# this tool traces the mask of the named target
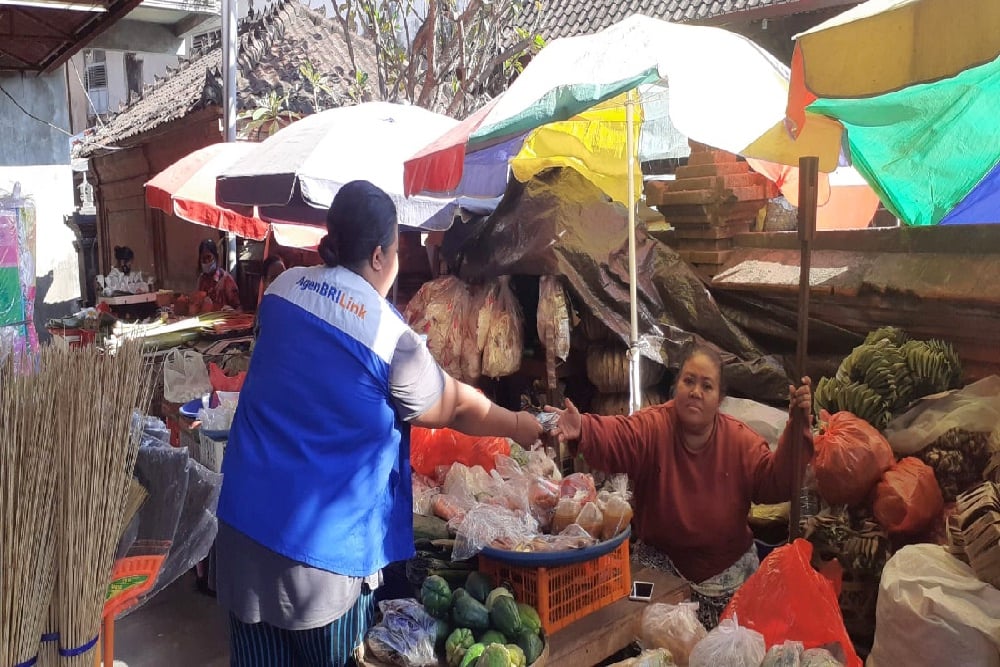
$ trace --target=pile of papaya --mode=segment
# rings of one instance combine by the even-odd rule
[[[428,613],[438,620],[437,637],[437,650],[449,667],[528,667],[538,659],[544,648],[540,616],[531,605],[517,602],[510,591],[503,587],[494,588],[488,578],[478,572],[471,572],[468,576],[463,587],[452,589],[444,578],[433,575],[426,578],[421,588],[421,602]]]

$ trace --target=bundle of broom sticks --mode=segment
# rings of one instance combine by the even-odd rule
[[[112,356],[93,348],[72,350],[44,347],[35,360],[7,363],[0,371],[0,514],[0,665],[57,664],[61,666],[92,665],[117,544],[142,497],[132,478],[140,438],[132,412],[147,410],[151,389],[151,371],[144,363],[140,344],[123,344]]]

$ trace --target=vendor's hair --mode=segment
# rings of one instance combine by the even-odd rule
[[[197,272],[200,276],[201,272],[201,258],[206,251],[213,255],[217,264],[219,263],[219,253],[217,245],[215,241],[209,238],[200,242],[198,249],[198,265]]]
[[[116,246],[114,249],[114,256],[116,261],[131,261],[134,257],[134,252],[130,247],[124,246]]]
[[[262,267],[262,273],[266,276],[271,267],[278,263],[285,264],[281,256],[276,254],[270,254],[264,261]]]
[[[390,197],[383,191],[368,181],[356,180],[341,187],[328,210],[327,219],[327,234],[320,243],[318,250],[320,257],[328,267],[344,266],[355,270],[370,258],[377,246],[384,250],[398,238],[396,207]]]
[[[674,391],[676,391],[677,384],[681,377],[681,373],[685,364],[694,356],[701,355],[709,359],[718,372],[719,376],[719,391],[720,397],[726,396],[727,386],[725,376],[723,359],[717,348],[704,342],[693,341],[685,346],[678,368],[677,376],[674,382]]]

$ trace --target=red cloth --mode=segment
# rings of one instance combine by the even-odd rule
[[[229,273],[218,268],[214,274],[200,274],[198,284],[198,290],[206,293],[212,302],[214,310],[221,310],[227,306],[239,311],[241,305],[238,288],[234,279]]]
[[[777,451],[772,454],[765,440],[745,424],[724,414],[717,415],[713,435],[701,451],[693,455],[682,444],[673,400],[665,404],[646,408],[629,417],[604,417],[584,414],[579,449],[590,466],[607,473],[626,472],[635,483],[634,524],[638,538],[665,553],[684,576],[696,584],[718,574],[734,564],[751,546],[753,538],[747,520],[751,503],[776,503],[788,501],[792,493],[792,463],[789,442],[791,419],[781,438]],[[804,465],[812,455],[812,436],[806,428]]]

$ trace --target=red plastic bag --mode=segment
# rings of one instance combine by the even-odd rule
[[[232,392],[240,392],[247,374],[246,372],[241,372],[234,376],[227,376],[219,366],[214,363],[209,363],[209,378],[213,391]]]
[[[885,473],[876,488],[873,512],[878,522],[891,534],[915,534],[927,529],[933,521],[941,516],[944,505],[943,497],[933,469],[915,457],[906,457]]]
[[[740,587],[720,618],[738,618],[739,624],[763,634],[768,648],[789,641],[801,641],[806,649],[839,645],[847,667],[862,667],[862,662],[856,653],[844,625],[834,584],[811,566],[812,544],[803,539],[797,539],[791,544],[777,548],[765,559],[758,570]]]
[[[410,444],[411,467],[418,473],[428,476],[434,476],[438,467],[443,466],[449,467],[457,461],[469,467],[479,465],[489,472],[495,468],[495,458],[498,453],[509,457],[510,451],[509,443],[506,438],[469,436],[450,429],[427,429],[413,426],[411,430]]]
[[[839,412],[831,416],[824,411],[821,415],[821,420],[827,423],[826,430],[815,438],[816,455],[813,464],[819,493],[830,504],[857,505],[865,500],[884,472],[890,468],[895,461],[890,444],[879,431],[865,421],[848,412]]]

